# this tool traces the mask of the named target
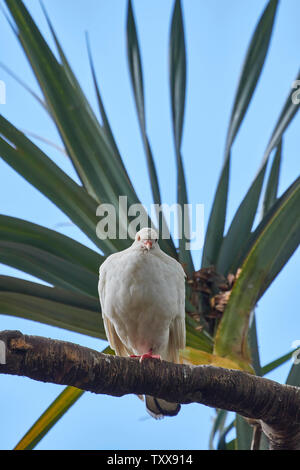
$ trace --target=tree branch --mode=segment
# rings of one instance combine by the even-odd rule
[[[98,394],[106,394],[114,396],[122,396],[128,394],[146,394],[183,404],[195,402],[212,407],[234,411],[245,417],[260,421],[262,429],[269,439],[271,449],[300,449],[300,388],[281,384],[240,371],[211,366],[193,366],[182,364],[174,364],[154,359],[145,360],[141,363],[135,359],[107,355],[76,344],[42,337],[24,335],[18,331],[1,331],[0,336],[0,373],[24,376],[40,381],[72,386]]]

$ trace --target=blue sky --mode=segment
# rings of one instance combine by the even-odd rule
[[[187,98],[182,152],[184,160],[190,204],[203,203],[207,221],[222,162],[226,132],[240,70],[251,35],[265,4],[265,0],[183,0],[188,62]],[[152,202],[143,149],[129,79],[126,54],[125,29],[126,0],[44,0],[44,4],[66,53],[90,102],[97,109],[84,38],[85,31],[89,32],[96,69],[107,112],[125,163],[141,201],[147,206]],[[199,405],[183,406],[179,417],[156,422],[148,416],[143,405],[135,396],[116,398],[86,393],[40,443],[38,449],[206,449],[208,444],[208,434],[215,410]],[[300,4],[298,0],[280,2],[270,49],[260,82],[233,148],[227,226],[257,171],[269,138],[299,68],[299,26]],[[169,0],[135,0],[133,4],[137,23],[143,60],[147,127],[158,171],[163,201],[172,205],[176,196],[176,179],[168,82],[168,33],[173,2]],[[300,338],[299,323],[295,293],[299,287],[299,249],[256,307],[262,365],[291,350],[291,342]],[[52,384],[43,384],[24,378],[0,376],[0,448],[10,450],[63,388]],[[67,217],[0,159],[0,190],[1,213],[23,218],[57,230],[92,246],[90,241],[68,222]],[[60,144],[56,129],[38,103],[1,69],[0,78],[5,81],[7,90],[6,104],[1,106],[0,111],[20,129],[33,132]],[[4,16],[0,13],[1,62],[8,66],[38,93],[38,87],[25,57]],[[23,332],[72,341],[100,350],[105,346],[105,342],[37,323],[1,315],[0,322],[1,329],[19,329]],[[299,114],[285,133],[280,188],[281,194],[299,174]],[[52,159],[76,179],[73,168],[65,156],[47,145],[37,142]],[[46,38],[53,43],[38,1],[31,0],[26,3]],[[284,383],[290,366],[290,362],[269,376]],[[1,273],[31,279],[25,274],[1,265]],[[202,253],[195,252],[193,256],[197,267]]]

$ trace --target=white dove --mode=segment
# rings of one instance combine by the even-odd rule
[[[152,228],[143,228],[136,234],[134,242],[129,248],[117,253],[110,255],[100,267],[98,288],[105,330],[110,345],[117,355],[138,357],[142,360],[149,358],[160,358],[174,363],[179,363],[179,349],[185,348],[185,273],[181,265],[174,259],[162,251],[159,246],[157,233]],[[164,416],[176,416],[180,409],[180,405],[146,395],[145,399],[148,412],[155,418],[160,418]]]

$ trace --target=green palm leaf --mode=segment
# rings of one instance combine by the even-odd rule
[[[99,239],[96,233],[97,217],[96,218],[97,203],[82,187],[77,184],[53,162],[35,145],[21,132],[17,129],[2,116],[0,116],[0,154],[3,159],[34,186],[39,190],[63,211],[95,244],[107,254],[119,249],[119,245],[118,240]]]
[[[61,60],[66,73],[74,86],[82,103],[83,106],[95,123],[96,127],[98,127],[100,133],[103,134],[103,138],[106,138],[110,146],[117,164],[122,168],[122,175],[125,176],[130,187],[130,193],[128,196],[130,198],[130,203],[137,203],[138,201],[135,191],[129,178],[125,167],[118,149],[113,136],[107,117],[98,87],[90,50],[87,39],[88,50],[88,54],[90,62],[92,74],[98,101],[103,122],[103,126],[100,126],[92,109],[84,94],[76,77],[66,57],[59,41],[52,25],[49,17],[43,5],[42,6],[50,29],[53,37]]]
[[[27,221],[20,219],[4,215],[0,215],[0,241],[7,241],[24,244],[31,247],[34,247],[66,260],[77,264],[95,274],[98,273],[100,263],[104,260],[104,257],[95,251],[68,237],[55,231]]]
[[[186,56],[184,30],[181,5],[180,0],[176,0],[173,11],[170,35],[169,56],[169,67],[173,129],[177,168],[177,202],[181,208],[182,214],[179,230],[180,237],[179,240],[179,259],[184,265],[187,273],[190,275],[194,272],[194,266],[190,250],[186,246],[189,235],[189,215],[184,208],[188,203],[187,189],[181,150],[184,117],[186,86]]]
[[[249,334],[248,338],[251,358],[252,360],[252,366],[255,374],[260,376],[263,375],[260,360],[259,348],[258,343],[257,333],[256,318],[256,314],[255,310],[253,310],[250,315],[249,330]]]
[[[216,264],[220,248],[222,244],[226,214],[231,152],[231,148],[245,115],[261,74],[268,50],[273,29],[278,0],[270,0],[267,5],[258,23],[251,40],[242,69],[232,111],[226,140],[224,164],[218,184],[208,224],[204,245],[202,259],[202,267],[207,267]]]
[[[71,67],[63,50],[51,22],[44,5],[41,3],[42,8],[50,30],[56,46],[61,62],[61,64],[70,82],[76,90],[78,101],[79,99],[83,107],[87,112],[93,120],[96,126],[100,126],[93,111],[84,93],[83,92],[81,87]],[[53,116],[54,120],[57,116]],[[39,40],[42,38],[40,36]]]
[[[235,424],[236,430],[236,450],[249,450],[251,446],[251,445],[253,430],[252,428],[244,418],[238,414],[236,414]]]
[[[226,443],[226,437],[227,435],[235,425],[235,420],[233,420],[223,431],[220,436],[218,443],[217,450],[229,450],[230,446],[230,443]],[[231,441],[232,445],[231,451],[232,450],[234,450],[235,446],[235,441]]]
[[[300,201],[300,178],[298,178],[281,197],[272,208],[254,233],[247,255],[242,265],[240,274],[234,286],[228,303],[219,325],[215,340],[215,353],[219,355],[242,360],[251,363],[247,341],[247,337],[250,313],[265,289],[272,281],[300,243],[300,220],[298,216]]]
[[[217,270],[224,275],[226,275],[230,272],[235,272],[232,267],[234,259],[239,258],[241,252],[244,248],[244,246],[249,237],[256,213],[264,178],[266,167],[266,162],[255,179],[239,207],[234,217],[227,234],[222,243],[217,261]]]
[[[53,285],[73,290],[92,296],[96,296],[97,290],[97,283],[98,279],[97,275],[76,264],[37,248],[32,247],[22,243],[0,241],[0,262],[25,272]]]
[[[265,215],[265,210],[274,202],[278,187],[278,175],[281,158],[281,142],[283,134],[299,109],[292,101],[292,91],[288,97],[282,110],[268,144],[263,158],[262,165],[259,171],[240,205],[234,217],[227,234],[222,243],[218,257],[217,264],[218,271],[226,275],[229,272],[235,273],[239,266],[238,261],[242,255],[247,245],[257,210],[269,158],[272,151],[277,145],[277,149],[274,159],[267,185],[263,209],[263,215]]]
[[[4,64],[0,62],[0,67],[18,83],[28,92],[32,95],[37,102],[49,113],[49,111],[46,104],[25,82],[8,67]]]
[[[85,391],[69,386],[64,389],[26,433],[14,448],[14,450],[33,450],[42,438],[46,435],[59,419],[61,419],[64,415],[83,394]]]
[[[29,60],[42,90],[49,109],[77,173],[87,191],[99,203],[113,203],[118,213],[119,195],[125,195],[132,196],[132,188],[120,162],[112,151],[104,131],[97,121],[68,65],[63,55],[63,66],[58,62],[42,36],[21,0],[18,4],[12,0],[5,0],[18,28],[18,37]],[[127,228],[126,221],[124,214],[120,214],[120,225]],[[129,240],[119,240],[119,246],[126,248]],[[63,54],[60,47],[59,51]]]
[[[223,434],[225,423],[227,417],[228,411],[226,410],[219,409],[217,410],[216,411],[216,415],[210,436],[209,443],[209,449],[214,451],[214,447],[213,442],[218,432],[220,436]]]
[[[245,115],[261,74],[269,47],[273,29],[278,4],[278,0],[270,0],[264,10],[255,30],[248,48],[242,69],[236,94],[230,120],[227,136],[226,145],[226,150],[231,147]]]
[[[135,191],[130,180],[126,169],[123,162],[118,148],[110,125],[105,109],[102,98],[100,93],[100,89],[97,81],[95,69],[92,57],[91,50],[87,33],[86,35],[86,40],[89,59],[91,70],[99,108],[105,132],[110,145],[114,153],[119,160],[127,177],[128,181],[132,188],[134,195]],[[134,202],[136,202],[139,200],[135,194],[135,199]]]
[[[212,352],[213,344],[212,339],[208,333],[203,330],[200,331],[196,328],[200,325],[192,319],[189,315],[186,315],[186,346],[194,348],[198,350],[208,352]]]
[[[289,222],[292,227],[291,233],[286,233],[286,237],[283,243],[280,245],[272,262],[260,290],[258,300],[259,300],[281,270],[295,251],[299,245],[300,239],[297,217],[294,215],[295,219],[294,221],[290,220]],[[281,211],[281,207],[288,198],[292,197],[292,194],[297,194],[300,178],[297,179],[269,210],[257,228],[250,237],[247,245],[247,249],[240,261],[239,266],[243,263],[252,246],[253,246],[264,232],[270,223],[273,217],[276,217],[276,213]]]
[[[272,206],[276,202],[278,189],[280,169],[281,162],[282,156],[282,138],[277,147],[271,168],[266,188],[264,196],[263,205],[263,214],[265,215]]]
[[[131,80],[134,96],[143,143],[146,155],[154,203],[160,205],[161,203],[161,198],[157,174],[156,173],[155,165],[151,148],[147,134],[146,129],[144,94],[143,76],[140,51],[137,33],[134,16],[132,8],[131,0],[128,0],[127,11],[127,51],[129,68]]]
[[[50,325],[55,326],[102,339],[106,339],[104,328],[100,312],[100,308],[98,300],[94,297],[85,295],[65,289],[56,287],[50,287],[31,282],[5,276],[0,276],[0,308],[1,314],[10,315],[36,321]]]
[[[278,146],[284,132],[291,121],[294,117],[299,108],[299,105],[294,103],[292,97],[293,91],[289,93],[284,106],[280,115],[278,119],[267,148],[265,152],[265,158],[267,158],[271,151]],[[295,80],[300,80],[300,70]]]
[[[300,386],[300,363],[298,362],[296,363],[294,363],[291,368],[286,381],[286,384],[298,387]],[[299,359],[299,355],[298,353],[298,357]]]
[[[132,7],[131,0],[128,0],[127,9],[127,27],[126,31],[127,47],[127,52],[130,75],[132,85],[139,124],[145,152],[153,199],[154,203],[159,206],[161,205],[161,196],[157,174],[153,155],[146,128],[145,106],[144,95],[143,75],[141,58],[136,25]],[[174,257],[177,257],[175,247],[171,238],[161,239],[161,245],[165,252]],[[161,213],[161,221],[165,234],[168,229],[164,215]]]
[[[293,354],[296,350],[294,350],[281,356],[275,360],[269,363],[262,367],[262,374],[260,375],[265,375],[272,371],[276,368],[283,364],[291,358]]]

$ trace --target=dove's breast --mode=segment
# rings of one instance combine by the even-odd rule
[[[178,315],[179,305],[182,301],[182,294],[178,288],[178,278],[172,264],[167,263],[155,254],[130,251],[111,260],[110,268],[105,270],[105,282],[106,286],[104,312],[113,323],[118,334],[124,344],[136,354],[143,354],[152,348],[154,353],[158,353],[163,356],[168,343],[170,322]]]

